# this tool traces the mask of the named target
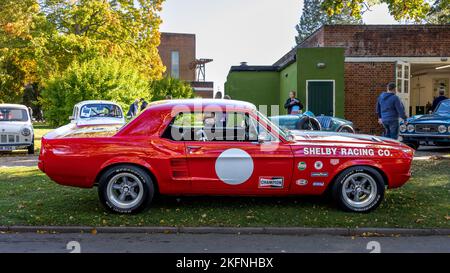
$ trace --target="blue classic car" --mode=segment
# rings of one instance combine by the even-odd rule
[[[400,135],[402,138],[402,142],[415,149],[416,149],[421,145],[427,145],[450,146],[450,98],[441,102],[433,113],[428,115],[418,115],[410,118],[400,126]]]
[[[279,125],[280,128],[290,130],[306,130],[327,131],[336,132],[351,133],[355,133],[352,122],[344,119],[334,117],[321,115],[322,116],[316,116],[311,112],[308,111],[303,114],[295,115],[272,116],[270,119],[273,122]]]

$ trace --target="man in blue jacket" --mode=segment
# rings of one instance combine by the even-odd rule
[[[385,129],[384,136],[390,138],[394,139],[398,139],[399,131],[399,118],[406,120],[405,110],[403,105],[398,96],[396,96],[396,87],[395,83],[389,83],[387,87],[387,91],[382,93],[379,97],[377,103],[377,109],[378,121]]]

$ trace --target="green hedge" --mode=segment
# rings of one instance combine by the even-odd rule
[[[46,83],[42,94],[41,95],[40,102],[44,110],[44,117],[48,123],[54,126],[60,126],[68,123],[68,117],[72,114],[73,106],[79,102],[86,100],[110,100],[120,104],[126,113],[130,104],[137,98],[151,99],[148,80],[144,77],[134,68],[132,64],[111,58],[98,58],[81,64],[74,63],[60,75],[50,78]]]

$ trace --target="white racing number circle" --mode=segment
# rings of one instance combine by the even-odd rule
[[[241,184],[245,182],[250,178],[252,174],[254,169],[254,165],[253,161],[251,157],[246,151],[239,149],[227,149],[219,155],[215,163],[215,170],[217,175],[220,180],[227,184],[232,185],[237,185]]]

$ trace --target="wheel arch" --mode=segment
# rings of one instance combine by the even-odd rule
[[[148,174],[151,178],[154,183],[153,182],[155,189],[155,194],[159,194],[159,189],[158,180],[156,176],[152,170],[149,164],[143,164],[135,162],[119,161],[115,162],[112,162],[114,163],[104,165],[95,177],[94,186],[97,186],[102,175],[109,170],[115,167],[123,165],[130,165],[138,168],[142,170]]]
[[[383,182],[386,187],[389,187],[389,180],[387,175],[380,167],[368,164],[359,164],[357,165],[353,165],[343,168],[336,173],[327,187],[326,192],[331,192],[331,190],[337,179],[343,172],[351,168],[363,167],[369,170],[371,169],[379,173],[383,179]]]

